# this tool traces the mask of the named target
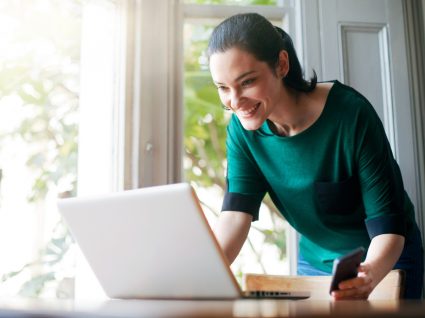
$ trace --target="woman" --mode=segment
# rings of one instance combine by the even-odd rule
[[[394,159],[381,122],[370,103],[355,90],[336,81],[318,83],[315,74],[311,81],[305,80],[290,37],[282,30],[272,25],[262,16],[253,13],[232,16],[215,28],[209,43],[208,52],[211,74],[224,107],[234,112],[228,127],[227,146],[228,170],[227,177],[228,187],[220,216],[214,231],[229,262],[233,262],[247,237],[251,222],[257,220],[259,207],[266,192],[270,194],[276,206],[288,222],[300,233],[298,273],[302,275],[330,275],[334,259],[360,246],[368,249],[367,256],[359,268],[359,277],[342,282],[332,295],[336,299],[365,299],[392,268],[400,268],[406,271],[406,298],[421,298],[423,275],[423,252],[419,231],[414,218],[413,206],[404,189],[399,168]]]

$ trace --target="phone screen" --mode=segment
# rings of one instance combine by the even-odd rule
[[[360,247],[355,250],[345,255],[334,260],[332,273],[333,277],[331,282],[330,293],[335,290],[338,290],[338,284],[342,281],[357,277],[358,272],[358,268],[362,260],[365,250],[363,247]]]

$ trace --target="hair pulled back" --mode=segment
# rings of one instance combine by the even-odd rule
[[[220,52],[224,52],[234,47],[236,47],[253,55],[258,60],[267,63],[274,73],[279,61],[279,54],[283,49],[288,53],[289,63],[289,72],[283,79],[284,84],[298,91],[308,92],[313,90],[317,83],[317,77],[315,71],[309,82],[304,79],[302,69],[294,48],[292,40],[288,34],[280,28],[274,26],[264,17],[256,13],[247,13],[245,14],[239,14],[229,17],[221,23],[214,29],[210,39],[207,52],[208,58],[215,53]]]

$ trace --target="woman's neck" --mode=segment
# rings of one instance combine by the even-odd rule
[[[293,136],[303,131],[312,125],[320,116],[324,108],[329,91],[333,83],[325,83],[321,84],[318,84],[312,92],[298,92],[291,89],[285,89],[282,94],[281,101],[275,108],[272,114],[268,118],[271,122],[271,128],[274,133],[283,136]]]

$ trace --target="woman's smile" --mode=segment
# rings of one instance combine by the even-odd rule
[[[237,115],[239,115],[244,118],[249,118],[254,116],[260,106],[261,103],[258,103],[253,106],[247,109],[240,109],[236,110]]]

